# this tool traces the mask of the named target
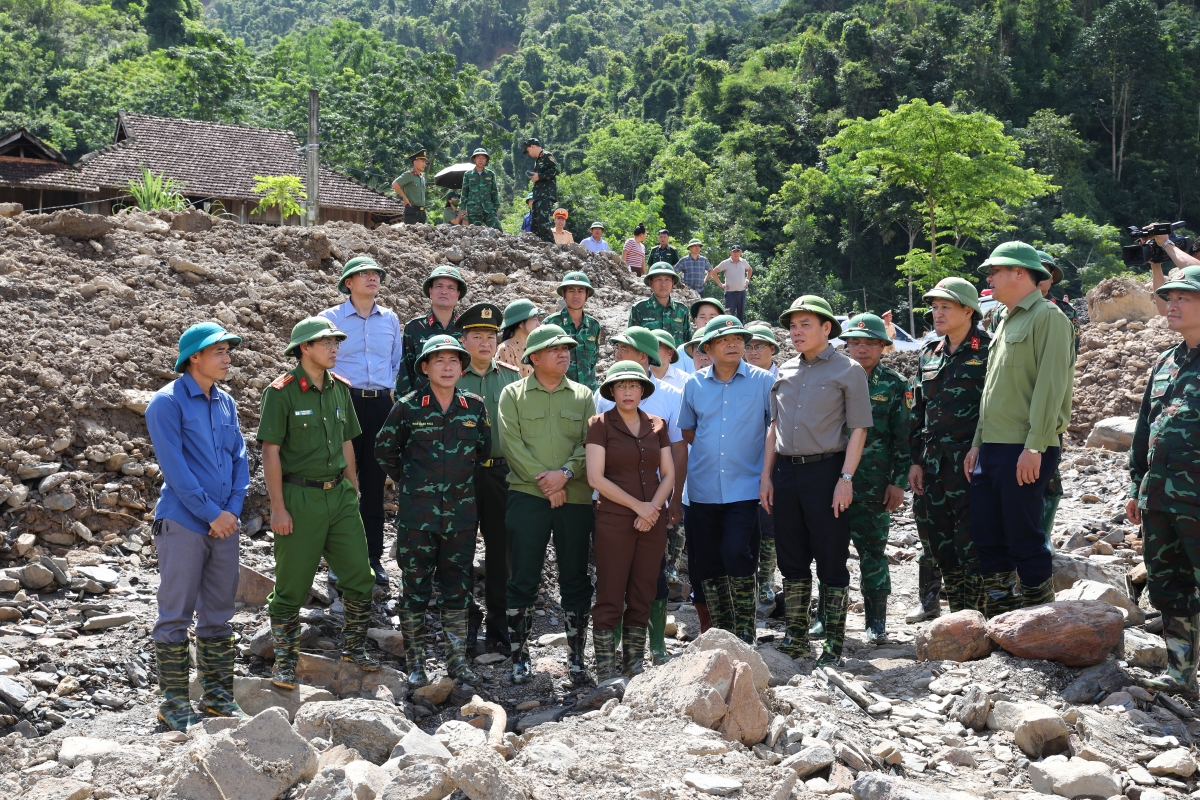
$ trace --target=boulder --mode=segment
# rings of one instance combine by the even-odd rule
[[[190,208],[183,212],[175,214],[171,222],[171,230],[194,233],[206,232],[212,228],[216,221],[215,217],[196,208]]]
[[[1197,769],[1197,764],[1189,750],[1184,748],[1175,748],[1158,755],[1147,764],[1147,770],[1153,775],[1179,778],[1185,780],[1193,775]]]
[[[370,694],[379,686],[386,686],[394,697],[404,697],[408,693],[406,676],[393,668],[386,665],[375,671],[365,671],[353,663],[302,652],[297,665],[297,678],[299,682],[327,689],[339,696]]]
[[[1070,601],[1049,603],[1002,614],[988,621],[986,627],[988,636],[1006,651],[1021,658],[1051,660],[1074,667],[1084,667],[1099,663],[1120,643],[1125,617],[1111,605],[1096,601]]]
[[[771,646],[759,646],[757,652],[770,672],[769,686],[773,687],[786,685],[791,678],[801,672],[797,663],[791,658]]]
[[[19,796],[24,800],[86,800],[93,797],[93,785],[69,778],[48,777],[41,780],[25,793],[13,796]]]
[[[1121,794],[1121,784],[1116,778],[1112,769],[1104,763],[1076,758],[1069,759],[1056,754],[1036,763],[1029,764],[1028,770],[1032,788],[1039,793],[1054,794],[1069,798],[1082,797],[1093,797],[1110,798]]]
[[[662,709],[691,719],[703,727],[716,729],[728,710],[725,700],[733,683],[735,664],[725,650],[708,650],[702,652],[686,653],[655,669],[646,671],[631,680],[623,697],[623,704],[652,711]]]
[[[274,588],[275,580],[259,572],[244,564],[239,564],[239,578],[235,601],[252,605],[264,605]]]
[[[939,617],[920,629],[916,638],[916,657],[922,661],[942,660],[957,661],[968,661],[987,657],[995,647],[986,632],[986,621],[982,613],[970,609]]]
[[[19,579],[22,586],[26,589],[34,591],[40,590],[54,583],[54,575],[52,571],[40,563],[30,563],[21,569]]]
[[[1089,318],[1091,323],[1125,321],[1132,322],[1146,322],[1157,315],[1157,308],[1152,294],[1140,281],[1127,277],[1112,277],[1102,281],[1085,295],[1088,308]]]
[[[334,702],[314,702],[303,705],[295,714],[295,731],[307,741],[319,738],[357,750],[362,757],[375,764],[383,764],[402,737],[415,727],[395,705],[383,701],[360,699],[351,699]]]
[[[721,725],[720,731],[729,741],[738,741],[749,747],[759,743],[766,737],[770,720],[770,714],[760,697],[755,687],[750,665],[741,661],[736,666],[732,686],[726,699],[727,711]]]
[[[403,736],[393,749],[387,763],[400,771],[419,763],[449,764],[454,755],[436,738],[415,727]]]
[[[111,740],[89,737],[69,736],[63,739],[58,754],[58,762],[68,767],[73,767],[85,761],[94,761],[103,755],[118,749],[120,745],[116,742]]]
[[[535,742],[521,749],[518,759],[520,766],[549,771],[553,773],[561,773],[580,760],[578,753],[566,744],[557,741]]]
[[[433,737],[454,755],[458,755],[473,747],[485,744],[487,740],[487,735],[485,731],[466,722],[458,720],[449,720],[438,727]]]
[[[386,786],[382,794],[382,800],[441,800],[453,792],[456,786],[447,767],[439,764],[429,763],[422,763],[405,768]]]
[[[1132,443],[1137,419],[1129,417],[1111,417],[1095,422],[1084,446],[1094,448],[1100,448],[1123,453],[1127,453]]]
[[[355,759],[341,767],[345,776],[346,783],[353,797],[378,797],[391,781],[393,776],[378,766],[362,759]]]
[[[851,787],[851,792],[856,800],[929,800],[931,795],[924,792],[921,788],[898,777],[877,772],[865,772],[860,774]]]
[[[1107,603],[1124,612],[1127,626],[1136,626],[1145,623],[1145,612],[1129,596],[1124,590],[1120,590],[1108,583],[1083,578],[1067,589],[1056,593],[1055,601],[1092,600]]]
[[[532,793],[524,780],[508,766],[500,755],[488,747],[474,747],[456,757],[449,765],[450,776],[459,790],[471,800],[532,800]]]
[[[1113,692],[1131,684],[1133,680],[1116,661],[1115,658],[1109,657],[1105,661],[1085,669],[1069,684],[1061,690],[1060,695],[1064,701],[1074,704],[1090,704],[1102,692]],[[1142,633],[1133,629],[1127,629],[1124,634],[1127,643],[1131,633]]]
[[[381,628],[369,628],[367,634],[370,639],[375,642],[379,649],[392,655],[399,656],[405,656],[403,635],[401,631]]]
[[[426,700],[436,706],[442,704],[449,698],[455,687],[454,680],[446,675],[438,680],[418,688],[413,692],[413,696]]]
[[[337,700],[334,694],[318,687],[300,684],[293,690],[283,690],[277,687],[266,678],[234,676],[234,696],[243,711],[251,716],[255,716],[268,708],[275,707],[282,708],[290,720],[294,720],[297,711],[305,704],[315,702],[327,702]],[[197,680],[191,683],[191,695],[193,700],[198,700],[202,693]]]
[[[978,685],[970,685],[952,713],[952,717],[964,726],[978,731],[984,729],[991,706],[990,696]]]
[[[61,236],[77,240],[101,239],[118,226],[114,217],[92,214],[86,214],[79,210],[73,208],[46,214],[34,214],[26,216],[21,222],[44,235]]]
[[[771,674],[761,655],[751,646],[732,633],[723,629],[714,627],[710,629],[689,644],[684,652],[691,653],[719,650],[726,652],[734,662],[744,662],[750,667],[755,688],[764,693],[770,684]]]
[[[1139,667],[1151,672],[1157,672],[1165,669],[1167,662],[1167,652],[1164,637],[1136,628],[1127,628],[1124,633],[1124,659],[1130,666]]]
[[[805,779],[834,763],[837,757],[835,751],[827,744],[823,742],[802,748],[799,752],[787,757],[781,762],[781,766],[792,768],[801,780]]]
[[[1052,709],[1037,703],[1029,703],[1022,709],[1016,726],[1013,731],[1015,743],[1023,753],[1031,759],[1039,759],[1046,755],[1053,755],[1067,751],[1071,730],[1059,714]]]
[[[1104,569],[1099,562],[1090,559],[1059,552],[1054,552],[1053,557],[1053,587],[1056,592],[1065,590],[1072,586],[1076,581],[1087,579],[1109,584],[1124,592],[1124,577],[1111,573]]]

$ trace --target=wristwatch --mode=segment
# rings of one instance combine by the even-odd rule
[[[840,480],[847,483],[851,483],[853,479],[853,473],[840,473]]]
[[[1027,452],[1029,452],[1035,454],[1042,454],[1042,451],[1040,451],[1034,448],[1025,448]]]
[[[561,470],[565,476],[568,481],[572,480],[575,476],[574,472],[568,468],[564,467]]]

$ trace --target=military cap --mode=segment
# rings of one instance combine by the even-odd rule
[[[979,294],[977,289],[971,282],[959,277],[947,277],[938,282],[935,287],[924,293],[922,299],[927,301],[936,298],[947,299],[972,309],[976,317],[982,316],[978,298]]]
[[[565,274],[556,291],[562,297],[566,288],[573,286],[585,288],[589,299],[594,293],[594,289],[588,277],[585,273],[578,271],[573,271]]]
[[[427,152],[423,147],[412,154],[408,157],[411,163],[417,159],[428,159]]]
[[[671,350],[672,354],[670,361],[673,364],[679,361],[679,357],[678,348],[673,335],[670,332],[662,330],[654,330],[653,333],[658,340],[660,346],[665,345]]]
[[[335,338],[339,340],[347,339],[347,334],[338,329],[325,318],[317,317],[310,317],[300,321],[293,327],[289,344],[284,351],[284,355],[291,355],[298,349],[301,344],[315,341],[325,338]]]
[[[481,155],[487,157],[490,163],[490,155],[486,149],[479,147],[474,150],[469,158],[473,161],[476,156]]]
[[[191,356],[213,345],[224,342],[229,342],[231,350],[237,347],[242,341],[240,337],[228,333],[218,322],[207,321],[192,325],[182,334],[178,342],[179,354],[175,366],[175,372],[184,372],[187,361]]]
[[[690,316],[695,321],[701,307],[706,304],[714,306],[718,309],[719,314],[725,314],[726,310],[721,301],[715,298],[707,297],[702,297],[697,300],[692,302],[690,306]]]
[[[1052,285],[1060,283],[1063,279],[1063,274],[1061,269],[1056,264],[1053,257],[1048,253],[1041,250],[1036,250],[1037,254],[1041,263],[1049,269],[1051,273]]]
[[[673,280],[673,286],[678,285],[680,280],[680,276],[670,264],[660,261],[650,266],[643,278],[643,283],[648,286],[653,278],[662,275],[669,275]]]
[[[595,221],[589,226],[589,230],[593,230],[598,228],[602,230],[606,230],[605,226],[601,221]]]
[[[635,361],[619,361],[610,366],[606,372],[604,380],[599,388],[600,395],[607,400],[614,401],[613,387],[617,382],[629,380],[637,380],[643,385],[642,401],[654,393],[655,387],[643,367]]]
[[[876,315],[868,313],[863,313],[850,318],[846,323],[845,327],[840,336],[843,340],[854,338],[866,338],[879,340],[889,345],[894,344],[887,333],[883,319]]]
[[[623,331],[610,337],[609,341],[615,343],[622,343],[634,348],[648,357],[651,365],[657,367],[661,365],[658,355],[658,339],[651,330],[641,326],[631,326]]]
[[[837,338],[840,334],[842,329],[828,302],[824,298],[814,295],[805,295],[796,299],[786,311],[781,314],[778,321],[781,327],[788,328],[791,315],[798,312],[806,312],[814,314],[831,323],[830,339]]]
[[[687,250],[694,246],[698,246],[702,247],[703,243],[698,238],[692,238],[686,246]]]
[[[998,245],[978,269],[979,275],[989,275],[992,266],[1021,267],[1036,273],[1035,280],[1039,281],[1045,278],[1052,278],[1050,270],[1041,261],[1035,248],[1023,242],[1011,241]]]
[[[460,315],[456,323],[457,328],[461,330],[482,328],[495,331],[500,328],[502,313],[497,305],[486,302],[480,302],[469,307]]]
[[[529,334],[522,362],[527,365],[531,365],[530,356],[535,353],[552,346],[567,345],[570,350],[578,346],[578,342],[570,336],[559,326],[551,324],[541,325]]]
[[[460,295],[459,299],[464,299],[468,292],[468,287],[460,272],[457,268],[451,266],[443,265],[435,268],[424,282],[422,288],[425,296],[430,298],[430,290],[434,281],[439,278],[449,278],[455,281],[458,285]]]
[[[535,316],[541,316],[545,313],[530,300],[526,298],[521,298],[510,303],[505,307],[501,327],[506,328],[515,325]]]
[[[446,196],[447,201],[451,199],[461,199],[461,194],[457,191],[451,190]]]
[[[1200,266],[1194,266],[1172,269],[1166,282],[1156,290],[1156,294],[1165,301],[1171,290],[1195,291],[1200,292]]]
[[[709,321],[703,330],[703,337],[698,345],[701,351],[707,353],[707,345],[714,339],[730,335],[741,334],[746,344],[751,340],[752,334],[744,328],[738,318],[732,315],[721,315]]]
[[[416,361],[418,368],[437,352],[450,351],[457,353],[461,364],[465,368],[470,361],[470,355],[452,335],[440,334],[430,338],[424,343]]]
[[[381,283],[386,282],[387,272],[377,264],[373,258],[366,256],[356,256],[345,264],[342,275],[337,286],[338,291],[344,294],[351,294],[346,285],[346,280],[351,276],[357,273],[367,271],[375,271],[381,274]]]
[[[534,137],[530,137],[525,140],[524,141],[521,148],[523,152],[532,146],[542,146],[542,144],[538,138]]]
[[[751,323],[745,327],[752,335],[752,341],[757,341],[766,343],[772,346],[777,353],[779,349],[778,342],[771,327],[765,324],[755,324]]]

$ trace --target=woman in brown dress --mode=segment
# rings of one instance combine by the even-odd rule
[[[642,672],[650,609],[656,594],[659,568],[665,551],[667,514],[662,511],[674,485],[673,463],[666,421],[639,409],[640,402],[654,391],[654,385],[639,363],[623,360],[610,367],[599,390],[602,397],[617,403],[613,409],[589,419],[586,443],[587,482],[601,495],[596,505],[594,543],[596,570],[596,599],[592,612],[597,681],[616,676],[615,627],[623,621],[622,645],[625,677]]]

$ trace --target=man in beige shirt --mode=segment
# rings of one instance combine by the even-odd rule
[[[798,298],[780,317],[780,326],[787,328],[798,356],[784,363],[772,390],[771,417],[761,478],[760,505],[774,515],[778,564],[784,579],[785,640],[776,648],[793,658],[808,656],[809,606],[812,591],[811,564],[816,559],[818,576],[825,591],[825,642],[818,666],[837,665],[842,652],[850,574],[848,570],[849,520],[846,511],[853,499],[852,480],[873,420],[866,373],[861,366],[828,343],[842,332],[829,304],[820,297],[808,295]]]

